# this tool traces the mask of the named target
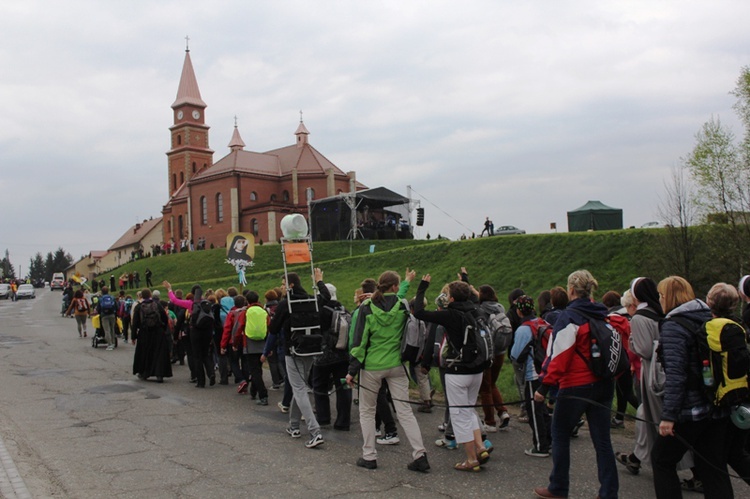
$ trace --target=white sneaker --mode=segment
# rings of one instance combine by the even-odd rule
[[[376,429],[375,434],[376,438],[382,436],[382,432],[381,429]]]
[[[508,412],[504,410],[500,417],[500,422],[498,425],[498,430],[503,431],[507,429],[509,425],[510,420],[510,416]]]
[[[399,444],[400,440],[397,434],[393,433],[394,434],[390,434],[386,433],[383,437],[375,439],[377,443],[383,445],[392,445]]]
[[[532,448],[524,450],[525,455],[533,457],[545,458],[550,456],[550,453],[547,451],[542,451],[538,450],[534,447],[532,447]]]
[[[435,444],[436,446],[444,448],[448,450],[454,450],[458,448],[457,443],[455,439],[446,439],[443,438],[435,440]]]
[[[482,428],[483,426],[483,431],[486,433],[494,433],[498,431],[498,430],[497,426],[493,425],[488,425],[483,423]]]
[[[108,346],[107,346],[106,350],[109,351],[113,351],[114,349],[114,345],[110,345]]]
[[[293,438],[299,438],[301,437],[301,433],[299,429],[288,427],[286,430],[287,434],[291,436]]]

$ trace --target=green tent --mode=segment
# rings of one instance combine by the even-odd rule
[[[594,230],[611,230],[623,228],[623,214],[622,209],[614,208],[605,205],[599,201],[588,201],[586,204],[574,210],[567,212],[568,224],[569,232],[574,232]]]

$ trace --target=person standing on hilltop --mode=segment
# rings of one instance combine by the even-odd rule
[[[146,283],[146,287],[150,289],[153,287],[152,278],[152,271],[147,267],[145,271]]]
[[[488,235],[489,236],[493,235],[491,229],[492,223],[489,218],[490,217],[486,217],[486,219],[484,223],[484,227],[481,233],[480,232],[480,237],[482,237],[483,236],[486,231]]]

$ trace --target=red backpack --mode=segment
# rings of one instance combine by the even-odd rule
[[[233,323],[230,338],[230,344],[239,351],[244,348],[246,344],[246,336],[244,330],[245,316],[247,308],[243,307],[228,312],[233,315]]]
[[[519,356],[517,360],[520,363],[524,363],[528,355],[533,352],[533,361],[536,372],[540,373],[543,365],[546,358],[546,354],[551,334],[553,330],[553,326],[541,318],[537,318],[521,323],[531,328],[532,333],[532,339]]]

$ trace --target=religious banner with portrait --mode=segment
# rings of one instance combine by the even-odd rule
[[[227,251],[226,262],[234,266],[238,275],[239,283],[243,286],[247,284],[245,269],[254,265],[253,260],[255,243],[253,234],[241,232],[243,233],[231,233],[227,235],[226,244]]]

